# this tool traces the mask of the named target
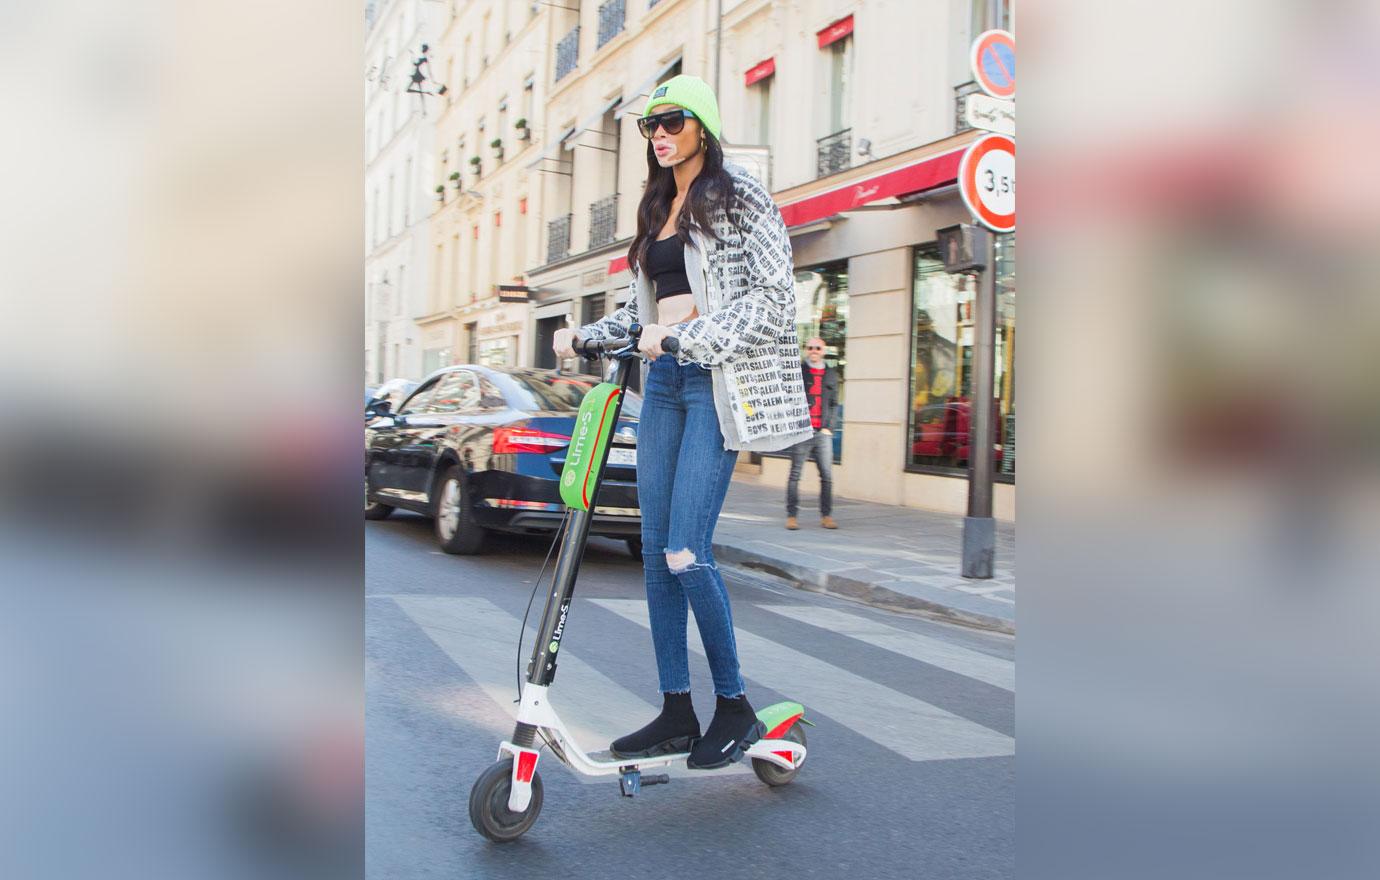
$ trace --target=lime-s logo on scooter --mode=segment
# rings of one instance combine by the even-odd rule
[[[556,626],[552,634],[552,639],[548,646],[548,652],[553,654],[559,649],[559,642],[562,635],[568,612],[569,607],[569,603],[562,603],[560,610],[560,615]]]
[[[597,468],[602,461],[616,421],[613,416],[618,406],[622,389],[611,383],[599,383],[585,396],[577,416],[571,444],[568,448],[560,482],[562,500],[568,507],[578,510],[589,510],[593,500],[591,496],[597,482]]]

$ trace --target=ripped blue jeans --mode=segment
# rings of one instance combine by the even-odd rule
[[[690,691],[687,638],[688,610],[692,606],[717,695],[733,698],[743,693],[728,593],[712,554],[712,537],[737,458],[737,452],[726,450],[715,410],[711,371],[695,364],[681,365],[666,354],[653,362],[648,371],[638,434],[637,471],[645,578],[650,625],[662,692]]]

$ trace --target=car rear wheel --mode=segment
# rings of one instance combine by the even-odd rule
[[[448,554],[471,555],[481,551],[486,532],[474,519],[465,472],[459,465],[449,467],[437,484],[433,497],[433,512],[435,533],[442,550]]]

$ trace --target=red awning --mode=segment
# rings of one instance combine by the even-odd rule
[[[774,74],[775,70],[774,57],[765,60],[754,66],[745,73],[745,86],[750,86]]]
[[[822,49],[852,33],[854,21],[852,14],[835,22],[817,33],[818,47]]]
[[[884,198],[911,194],[956,182],[961,159],[967,146],[935,156],[781,206],[780,210],[787,227],[796,227],[838,214]],[[628,258],[624,255],[610,260],[607,271],[610,276],[628,269]]]
[[[782,206],[780,210],[788,227],[798,226],[840,213],[880,199],[918,192],[956,181],[959,165],[966,147],[911,164]]]

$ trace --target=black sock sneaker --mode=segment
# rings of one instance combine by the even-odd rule
[[[718,769],[740,760],[744,752],[766,732],[765,725],[758,720],[753,709],[744,695],[734,698],[717,697],[715,714],[703,737],[696,743],[688,758],[687,765],[693,769]]]
[[[684,752],[688,752],[696,739],[700,736],[700,727],[689,693],[663,693],[663,710],[657,718],[639,730],[616,740],[611,744],[610,751],[615,758],[646,757]]]

